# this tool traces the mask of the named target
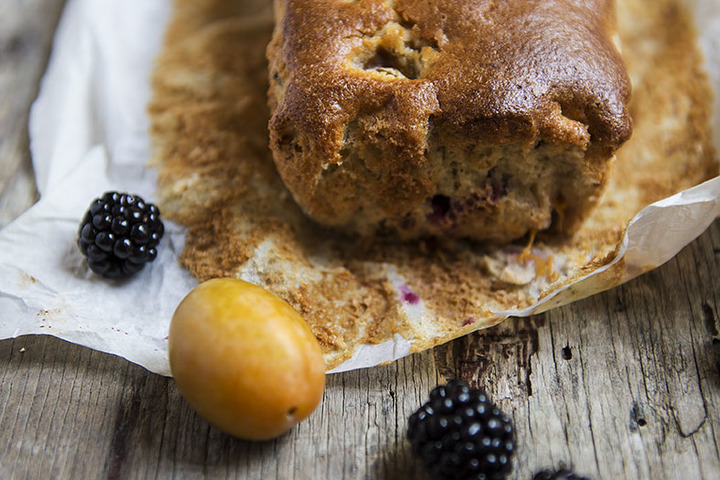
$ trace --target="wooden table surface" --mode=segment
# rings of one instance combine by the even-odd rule
[[[483,387],[514,420],[519,438],[513,479],[530,479],[537,469],[565,464],[594,479],[720,479],[720,345],[718,313],[720,296],[720,222],[716,224],[663,267],[610,291],[530,319],[512,319],[495,328],[382,367],[329,376],[324,401],[312,417],[275,442],[251,443],[234,439],[207,425],[185,404],[172,381],[121,359],[42,335],[0,341],[0,479],[170,478],[327,479],[427,479],[420,465],[411,457],[405,435],[407,416],[423,402],[430,389],[444,378],[458,376]],[[27,117],[49,54],[53,32],[64,0],[1,0],[0,5],[0,229],[37,200],[28,148]]]

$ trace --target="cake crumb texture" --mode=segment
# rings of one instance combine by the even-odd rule
[[[530,306],[541,297],[611,261],[630,219],[645,206],[717,175],[717,163],[710,138],[711,95],[691,20],[680,0],[627,0],[618,2],[617,13],[621,45],[634,90],[629,109],[634,121],[633,137],[619,150],[606,192],[591,215],[571,238],[560,241],[539,235],[529,247],[529,237],[498,248],[471,242],[428,238],[411,242],[373,245],[317,225],[300,210],[277,173],[268,144],[268,73],[265,50],[272,36],[272,7],[267,1],[174,0],[174,14],[153,79],[154,94],[149,107],[158,181],[158,203],[165,217],[187,226],[188,234],[180,262],[200,281],[218,277],[241,277],[274,291],[301,312],[320,342],[329,369],[349,358],[360,344],[385,342],[398,333],[413,342],[413,351],[428,348],[477,329],[489,327],[502,320],[494,312]],[[608,282],[616,281],[611,272],[603,277]]]

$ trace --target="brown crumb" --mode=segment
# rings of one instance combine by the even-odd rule
[[[268,145],[265,47],[271,36],[271,17],[261,1],[175,0],[175,14],[153,79],[154,93],[150,108],[161,207],[165,216],[188,226],[186,247],[179,260],[199,280],[225,276],[241,276],[273,290],[301,312],[322,345],[328,367],[334,367],[351,356],[359,344],[384,342],[398,332],[413,342],[413,350],[427,348],[476,329],[489,327],[503,320],[492,312],[525,307],[612,260],[628,221],[646,204],[697,184],[718,173],[710,138],[711,95],[690,21],[679,0],[628,0],[617,4],[622,47],[635,88],[631,108],[635,125],[633,137],[619,152],[608,191],[594,213],[574,237],[563,241],[539,235],[528,254],[536,262],[536,279],[527,285],[511,285],[496,278],[487,266],[494,259],[507,260],[519,256],[528,240],[500,248],[431,238],[409,244],[367,244],[317,226],[304,216],[275,172]],[[593,284],[564,291],[547,308],[616,284],[629,276],[622,261],[594,279]],[[413,293],[404,300],[398,288]]]

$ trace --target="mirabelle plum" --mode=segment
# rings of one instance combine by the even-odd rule
[[[324,362],[318,342],[301,316],[283,300],[263,288],[241,280],[226,278],[204,282],[189,293],[176,309],[170,325],[169,348],[170,367],[180,392],[192,407],[209,422],[227,433],[249,440],[266,440],[280,435],[311,414],[320,402],[325,386]]]

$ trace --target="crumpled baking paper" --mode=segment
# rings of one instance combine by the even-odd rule
[[[131,191],[153,202],[155,187],[154,171],[145,167],[151,156],[146,105],[150,98],[150,76],[171,11],[170,0],[68,0],[57,31],[50,63],[30,118],[31,151],[41,201],[0,232],[0,339],[27,334],[48,334],[98,350],[119,355],[154,372],[168,376],[167,331],[175,307],[197,282],[175,262],[184,242],[184,229],[168,221],[157,259],[134,278],[121,282],[104,280],[88,271],[75,243],[79,222],[92,200],[107,190]],[[631,222],[616,260],[526,309],[496,312],[496,318],[530,315],[609,287],[604,277],[622,263],[612,280],[615,285],[666,262],[701,233],[720,213],[720,177],[644,208]],[[720,91],[720,37],[720,0],[699,0],[688,3],[693,7],[714,91]],[[412,345],[397,333],[393,340],[377,345],[362,345],[351,358],[332,372],[366,367],[394,360],[410,353]],[[714,142],[720,147],[720,95],[715,100]]]

